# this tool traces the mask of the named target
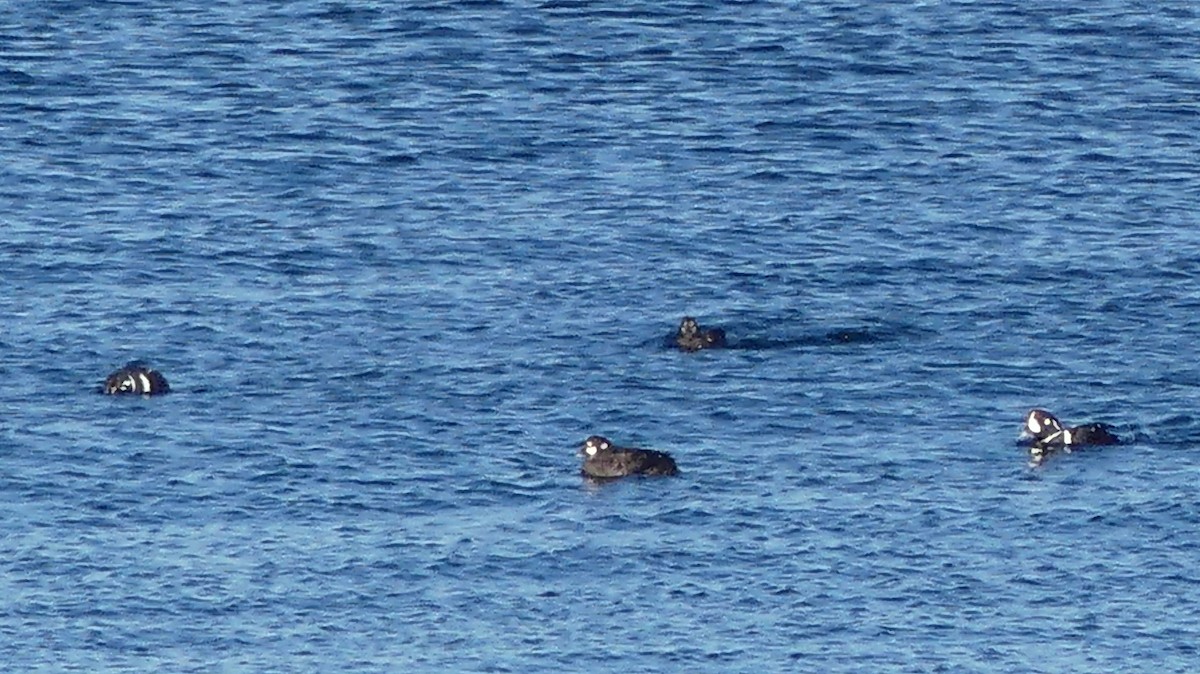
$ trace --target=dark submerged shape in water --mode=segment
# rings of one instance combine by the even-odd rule
[[[167,393],[170,389],[166,379],[161,373],[136,361],[132,361],[108,376],[104,383],[102,392],[109,395],[137,394],[146,395],[153,395]]]
[[[695,318],[686,315],[682,320],[679,329],[672,339],[673,345],[684,351],[690,352],[708,348],[719,348],[727,346],[724,330],[718,328],[702,330]]]
[[[1026,415],[1022,436],[1032,441],[1029,448],[1032,461],[1037,464],[1048,455],[1055,452],[1071,452],[1076,447],[1091,445],[1110,445],[1119,444],[1119,439],[1107,424],[1093,423],[1067,428],[1052,414],[1043,409],[1033,409]]]
[[[585,442],[578,453],[584,458],[582,474],[587,477],[595,479],[613,479],[633,475],[678,475],[678,469],[674,460],[669,454],[659,451],[634,448],[623,448],[614,446],[608,439],[600,436],[590,436]]]

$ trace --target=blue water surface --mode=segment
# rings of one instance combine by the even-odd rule
[[[1200,285],[1200,9],[1187,1],[787,2],[743,1],[183,2],[0,2],[0,377],[0,660],[13,672],[1035,672],[1196,671],[1200,596]],[[1056,457],[1034,470],[1015,438],[1025,411],[1043,405],[1070,423],[1108,421],[1128,443]],[[585,484],[574,448],[592,433],[674,454],[680,477]],[[156,398],[109,398],[96,392],[108,371],[136,357],[163,370],[175,392]],[[733,349],[683,355],[662,345],[685,313],[727,330]]]

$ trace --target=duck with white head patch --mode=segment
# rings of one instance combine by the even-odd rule
[[[625,448],[614,446],[608,439],[601,436],[590,436],[585,442],[578,453],[584,458],[582,473],[585,477],[596,479],[612,479],[634,475],[662,475],[669,476],[678,474],[678,468],[673,458],[665,452],[634,448]]]
[[[1121,442],[1106,423],[1093,423],[1067,428],[1052,414],[1042,409],[1033,409],[1026,416],[1021,437],[1032,441],[1029,449],[1033,462],[1037,463],[1043,460],[1048,454],[1059,451],[1067,453],[1078,447],[1090,445],[1112,445]]]
[[[161,373],[137,361],[132,361],[108,376],[103,385],[103,393],[110,395],[123,395],[127,394],[154,395],[167,393],[170,389],[166,379]]]
[[[705,349],[726,347],[726,337],[724,332],[721,328],[702,329],[695,318],[686,315],[681,321],[678,331],[670,339],[672,345],[684,351],[691,352]]]

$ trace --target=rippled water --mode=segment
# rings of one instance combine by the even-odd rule
[[[8,3],[0,14],[0,290],[0,411],[0,658],[16,671],[453,671],[1192,672],[1197,661],[1200,531],[1198,339],[1200,20],[1191,2],[768,3],[764,2],[155,3],[134,1]],[[1071,423],[1107,420],[1129,443],[1058,457],[1033,470],[1014,440],[1025,410],[1049,407]],[[585,485],[573,448],[591,433],[674,453],[680,477]],[[135,357],[160,367],[176,392],[160,398],[112,399],[95,393],[108,371]],[[734,349],[681,355],[661,346],[684,313],[726,330]]]

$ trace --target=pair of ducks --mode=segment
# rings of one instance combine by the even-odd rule
[[[585,477],[601,480],[637,475],[676,475],[679,471],[673,458],[665,452],[635,448],[618,447],[602,436],[590,436],[579,451],[584,459],[582,473]],[[1051,454],[1058,452],[1068,453],[1081,446],[1118,444],[1119,440],[1107,424],[1093,423],[1067,428],[1052,414],[1042,409],[1034,409],[1027,414],[1022,435],[1030,441],[1029,448],[1032,463],[1038,464]]]
[[[169,392],[170,388],[165,378],[162,374],[139,361],[132,361],[108,376],[102,387],[103,393],[111,395],[126,394],[154,395]],[[724,330],[718,329],[703,330],[693,317],[684,317],[679,329],[673,338],[676,346],[685,351],[695,351],[706,348],[717,348],[726,346]]]
[[[582,473],[585,477],[596,480],[607,480],[634,475],[667,476],[677,475],[679,471],[675,460],[666,452],[636,448],[618,447],[605,437],[593,435],[580,447],[579,454],[584,459]],[[684,316],[675,334],[668,337],[667,344],[683,351],[691,352],[712,348],[726,347],[726,336],[721,328],[702,329],[694,317]]]
[[[589,437],[581,451],[585,457],[584,474],[595,479],[607,479],[635,475],[674,475],[678,473],[677,465],[671,456],[663,452],[633,448],[614,447],[611,442],[600,436]],[[110,395],[155,395],[170,392],[169,384],[161,373],[135,360],[115,371],[106,378],[102,388],[103,393]]]

